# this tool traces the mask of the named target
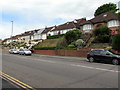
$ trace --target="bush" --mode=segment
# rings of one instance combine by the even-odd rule
[[[85,44],[85,43],[82,39],[78,39],[75,43],[75,45],[78,47],[76,48],[80,48],[84,46]]]
[[[55,47],[36,47],[33,49],[38,50],[55,50],[57,48]]]
[[[47,39],[54,39],[59,38],[65,35],[63,34],[58,35],[48,36],[47,35]]]
[[[117,34],[113,36],[112,41],[112,48],[115,50],[120,52],[120,34]]]
[[[95,38],[94,39],[92,43],[109,43],[110,41],[110,36],[99,36]]]
[[[110,35],[111,34],[111,30],[105,25],[104,26],[100,26],[96,28],[93,32],[93,33],[95,36],[99,36]]]
[[[66,48],[68,44],[67,43],[66,39],[63,37],[57,42],[56,48],[59,49],[61,49]]]
[[[75,41],[80,38],[82,33],[79,31],[81,30],[75,29],[71,31],[68,31],[65,35],[65,39],[66,39],[68,44],[69,44]]]
[[[75,46],[70,44],[70,46],[69,44],[67,48],[70,48],[68,49],[73,48],[77,48]]]
[[[94,41],[92,42],[99,43],[108,43],[110,41],[111,31],[106,25],[104,26],[100,26],[93,31],[93,33],[95,37]]]

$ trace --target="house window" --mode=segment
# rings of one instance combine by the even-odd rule
[[[108,27],[113,27],[120,26],[120,21],[118,20],[112,20],[107,23],[108,25]]]
[[[54,35],[57,35],[58,34],[57,31],[54,31]]]
[[[85,24],[87,25],[83,25],[83,31],[87,32],[91,32],[89,31],[93,29],[93,25],[89,24]]]

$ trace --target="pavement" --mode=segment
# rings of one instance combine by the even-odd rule
[[[2,89],[8,89],[12,88],[13,89],[18,89],[19,90],[19,88],[17,86],[6,80],[2,79]]]
[[[90,63],[86,61],[86,58],[74,57],[53,56],[45,55],[37,55],[33,54],[32,56],[16,55],[13,54],[3,53],[2,58],[2,72],[3,72],[11,76],[32,87],[37,88],[105,88],[105,90],[111,88],[110,90],[114,90],[113,88],[117,88],[119,87],[118,82],[118,70],[119,66],[111,65],[112,64],[96,63]]]

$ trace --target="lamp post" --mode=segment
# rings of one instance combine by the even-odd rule
[[[11,21],[12,25],[11,30],[11,37],[10,35],[11,39],[10,45],[12,49],[12,43],[13,39],[12,41],[13,29],[13,21]]]
[[[11,21],[12,25],[11,32],[11,38],[13,34],[13,21]]]

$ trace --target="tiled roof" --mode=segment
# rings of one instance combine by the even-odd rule
[[[56,28],[50,31],[62,30],[68,29],[72,29],[77,27],[75,23],[73,22],[67,22],[67,23],[56,26]]]
[[[51,26],[53,27],[46,27],[45,30],[40,34],[44,34],[48,32],[53,28],[56,26]]]
[[[80,19],[76,19],[75,18],[74,23],[80,24],[83,24],[86,20],[86,18],[82,18]]]
[[[84,23],[83,24],[93,23],[93,24],[102,22],[106,22],[110,20],[120,20],[120,17],[116,14],[111,13],[107,12],[108,13],[104,13],[97,16],[92,19],[87,21]]]

